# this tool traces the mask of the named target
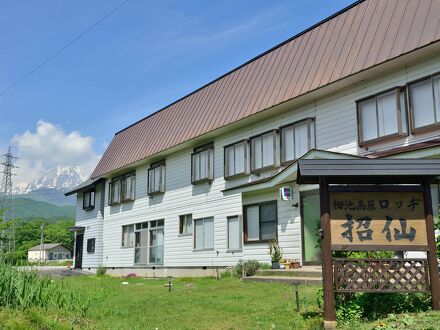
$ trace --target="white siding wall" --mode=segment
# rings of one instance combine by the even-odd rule
[[[243,205],[258,203],[266,201],[277,200],[278,220],[278,238],[279,244],[283,251],[283,259],[294,259],[301,260],[301,232],[299,208],[292,207],[292,201],[285,201],[281,200],[278,189],[271,189],[271,190],[245,194],[243,198]],[[244,250],[244,260],[254,259],[263,262],[270,262],[270,258],[268,254],[268,243],[256,244],[255,243],[245,245]]]
[[[366,153],[366,150],[359,149],[357,145],[356,100],[405,83],[440,70],[440,57],[424,60],[415,66],[402,67],[391,74],[384,74],[380,77],[359,82],[339,92],[317,99],[313,102],[258,123],[250,123],[244,128],[220,136],[214,140],[215,152],[215,179],[211,184],[191,185],[191,155],[192,149],[188,148],[170,155],[166,157],[166,193],[152,198],[147,197],[147,174],[148,164],[136,168],[136,198],[135,202],[109,207],[107,201],[109,193],[105,193],[105,218],[103,232],[103,264],[109,267],[132,267],[134,252],[132,248],[121,248],[121,226],[146,220],[165,219],[165,266],[209,266],[234,264],[241,258],[269,261],[266,245],[246,245],[243,253],[226,254],[227,242],[226,217],[230,215],[241,215],[243,203],[278,198],[276,190],[259,195],[242,197],[240,193],[224,195],[221,190],[232,186],[267,176],[270,172],[225,182],[223,178],[223,146],[284,125],[309,117],[316,118],[316,148],[352,154]],[[193,236],[178,237],[178,215],[192,213],[194,219],[201,217],[214,216],[215,238],[214,251],[202,252],[193,252]],[[294,209],[287,203],[279,201],[278,209],[279,229],[279,239],[286,258],[301,259],[301,249],[299,209]],[[88,237],[97,237],[97,250],[93,256],[84,253],[84,265],[99,264],[101,255],[99,239],[103,229],[99,226],[102,219],[96,214],[98,207],[91,213],[82,211],[82,197],[80,193],[78,199],[77,224],[86,226],[85,244]],[[439,134],[435,132],[410,137],[380,145],[376,149],[401,145],[420,141]],[[108,180],[105,187],[108,191]]]
[[[82,268],[94,268],[102,264],[103,242],[103,218],[100,210],[102,202],[101,197],[102,186],[98,185],[96,188],[95,199],[95,208],[90,211],[83,210],[83,193],[77,193],[76,220],[76,226],[81,226],[85,227],[84,234]],[[91,238],[95,238],[95,253],[87,253],[87,239]],[[73,255],[75,257],[75,250]]]

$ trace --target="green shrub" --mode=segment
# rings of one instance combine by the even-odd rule
[[[97,276],[102,276],[106,274],[107,268],[101,265],[97,268],[96,273]]]
[[[241,258],[235,267],[235,276],[239,277],[240,279],[243,275],[243,264],[244,262],[245,273],[246,276],[253,276],[260,267],[260,263],[258,261],[254,260],[250,260],[243,262]]]
[[[353,294],[337,294],[336,298],[337,320],[339,324],[346,326],[352,327],[364,320],[374,320],[385,317],[390,314],[395,313],[399,314],[406,313],[422,312],[430,309],[430,295],[423,293],[357,293]]]

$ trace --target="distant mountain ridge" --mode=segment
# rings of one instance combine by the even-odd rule
[[[58,166],[47,171],[46,171],[44,175],[34,181],[22,186],[15,186],[13,190],[14,194],[26,194],[43,189],[55,189],[61,192],[65,192],[75,187],[87,179],[81,170],[80,166],[76,165],[77,166]]]
[[[26,220],[36,218],[45,219],[49,221],[54,221],[62,219],[74,219],[75,213],[76,196],[65,197],[63,193],[75,187],[87,179],[79,166],[58,166],[45,172],[43,176],[29,183],[19,186],[15,186],[13,190],[13,198],[8,207],[5,216],[9,219],[13,217],[17,219]]]

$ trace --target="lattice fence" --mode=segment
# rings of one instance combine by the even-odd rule
[[[424,292],[429,291],[429,273],[427,260],[423,259],[349,259],[333,258],[335,292],[356,292],[360,291],[367,292]]]

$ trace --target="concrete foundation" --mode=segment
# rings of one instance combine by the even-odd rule
[[[134,274],[138,277],[157,278],[164,278],[168,276],[179,277],[215,277],[221,273],[226,271],[226,268],[205,268],[207,269],[199,268],[158,268],[154,269],[150,268],[107,268],[106,274],[116,277],[122,277],[126,276],[130,274]],[[97,268],[85,268],[85,270],[96,273]]]

